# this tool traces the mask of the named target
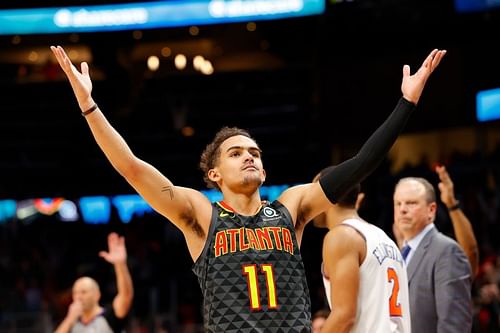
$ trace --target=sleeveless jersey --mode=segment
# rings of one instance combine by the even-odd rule
[[[357,300],[357,310],[355,323],[350,332],[355,333],[368,332],[375,333],[386,333],[390,332],[407,333],[411,332],[411,327],[409,307],[409,298],[407,274],[400,251],[395,243],[387,235],[384,231],[374,225],[355,219],[347,219],[342,224],[351,226],[360,232],[365,238],[367,252],[364,260],[360,267],[360,275],[359,292]],[[331,308],[330,281],[323,273],[323,280],[328,301]]]
[[[288,210],[278,200],[271,203],[264,203],[259,212],[253,216],[243,216],[236,213],[222,203],[214,203],[210,228],[205,247],[193,267],[193,271],[197,275],[204,298],[204,324],[205,332],[221,333],[236,332],[240,333],[277,332],[289,333],[294,332],[310,332],[311,321],[309,292],[304,267],[295,235],[294,227]]]

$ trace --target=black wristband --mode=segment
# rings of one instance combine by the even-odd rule
[[[98,107],[98,106],[95,102],[94,105],[89,108],[88,110],[81,112],[81,114],[84,118],[85,117],[89,114],[96,110]]]
[[[447,208],[449,212],[450,212],[460,209],[460,202],[457,200],[455,204],[452,206]]]

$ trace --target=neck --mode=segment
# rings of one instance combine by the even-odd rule
[[[360,219],[360,218],[356,210],[357,209],[352,208],[340,207],[337,205],[328,210],[327,213],[327,227],[330,229],[348,219],[353,218]]]
[[[243,215],[249,216],[254,215],[258,212],[261,207],[262,203],[259,192],[257,190],[253,195],[249,196],[244,194],[238,194],[232,193],[228,195],[224,194],[223,202],[227,205],[237,213]]]
[[[417,231],[402,233],[405,241],[409,241],[413,239],[417,236],[429,225],[434,222],[430,222],[425,225],[425,226],[418,230]]]
[[[86,324],[92,321],[95,317],[101,313],[103,308],[101,306],[97,305],[92,308],[92,309],[88,311],[84,311],[81,316],[81,321]]]

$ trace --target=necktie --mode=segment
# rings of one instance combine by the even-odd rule
[[[406,259],[411,249],[411,247],[407,244],[405,245],[404,245],[401,251],[402,255],[403,258],[406,263]]]

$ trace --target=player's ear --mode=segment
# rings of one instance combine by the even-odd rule
[[[355,209],[358,210],[361,206],[365,197],[365,193],[361,192],[359,192],[357,196],[357,199],[355,205]]]
[[[219,170],[218,172],[217,168],[213,168],[209,170],[208,171],[207,175],[210,180],[217,183],[220,179],[221,178],[220,175]]]

